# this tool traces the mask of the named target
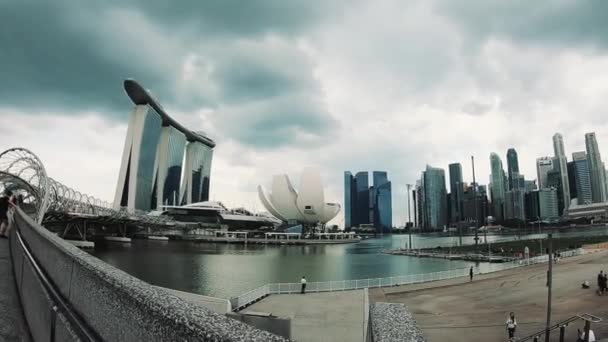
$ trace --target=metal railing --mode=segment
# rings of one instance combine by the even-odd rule
[[[560,333],[559,338],[560,342],[564,342],[565,333],[565,329],[569,324],[578,320],[584,320],[586,325],[585,332],[587,336],[590,328],[590,323],[598,323],[602,321],[602,318],[586,313],[585,314],[573,316],[567,319],[554,324],[555,325],[550,326],[548,330],[546,329],[541,330],[535,333],[520,339],[516,339],[515,341],[520,342],[531,341],[538,342],[539,338],[545,335],[548,331],[550,332],[557,329],[560,329]],[[587,338],[588,341],[588,335]]]
[[[469,268],[457,269],[437,272],[388,277],[353,280],[344,280],[320,282],[308,282],[306,285],[306,292],[326,292],[352,290],[403,285],[408,285],[464,277],[469,275]],[[301,292],[301,283],[271,283],[252,290],[232,299],[231,300],[233,310],[237,311],[271,294],[295,294]],[[493,264],[493,269],[484,273],[489,273],[542,263],[548,262],[548,255],[543,255],[535,257],[497,264]],[[560,252],[561,258],[569,257],[579,255],[583,253],[582,249],[577,249]]]
[[[56,288],[52,282],[47,276],[35,259],[26,243],[21,236],[19,229],[15,229],[12,233],[16,236],[11,243],[16,242],[22,251],[25,258],[30,265],[34,275],[39,280],[43,290],[50,299],[52,304],[50,308],[51,314],[50,341],[55,341],[55,335],[57,320],[57,314],[60,313],[66,318],[74,332],[80,341],[86,341],[90,342],[101,341],[83,319],[75,312],[67,301],[63,297]],[[29,297],[32,294],[24,294]]]

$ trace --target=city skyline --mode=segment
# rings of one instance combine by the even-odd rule
[[[507,148],[517,148],[521,173],[532,180],[537,156],[554,155],[551,139],[555,131],[564,134],[566,156],[584,149],[584,132],[596,132],[600,150],[608,140],[608,125],[602,120],[605,76],[597,71],[608,65],[606,37],[578,30],[577,22],[590,23],[587,14],[595,12],[592,5],[560,3],[550,10],[538,4],[500,4],[502,11],[477,4],[457,6],[442,1],[420,2],[344,3],[308,2],[277,6],[270,2],[252,3],[232,11],[202,2],[185,11],[134,2],[87,5],[77,9],[64,0],[32,7],[26,3],[13,2],[0,5],[9,32],[0,38],[7,53],[0,56],[4,87],[0,99],[0,145],[7,148],[18,145],[34,150],[57,180],[110,202],[114,197],[130,106],[120,86],[123,78],[133,77],[152,89],[175,119],[194,130],[201,130],[218,143],[213,159],[211,199],[259,210],[255,180],[276,173],[296,174],[306,165],[319,165],[327,184],[327,199],[343,201],[343,170],[386,170],[391,175],[394,225],[403,225],[407,219],[405,185],[418,179],[426,164],[447,168],[450,163],[461,162],[463,179],[471,180],[470,155],[475,155],[479,183],[488,184],[489,154],[495,152],[504,160]],[[570,18],[562,29],[555,31],[532,19],[531,13],[544,18]],[[527,22],[526,35],[521,35],[521,22]],[[31,42],[24,51],[24,41]]]

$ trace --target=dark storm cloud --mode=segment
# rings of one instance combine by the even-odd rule
[[[333,118],[328,115],[324,103],[317,98],[302,94],[290,94],[263,101],[251,102],[223,108],[217,113],[223,118],[219,123],[220,127],[232,136],[237,136],[238,140],[246,144],[264,148],[276,148],[282,145],[293,145],[302,144],[310,146],[329,139],[332,130],[336,128],[337,124]]]
[[[58,2],[9,1],[0,3],[0,69],[1,79],[0,105],[19,108],[35,112],[41,110],[56,110],[70,112],[82,110],[98,110],[125,118],[124,108],[128,108],[129,101],[122,90],[122,80],[126,77],[133,77],[156,84],[162,84],[166,78],[137,60],[127,60],[123,62],[109,58],[102,52],[95,35],[91,34],[87,27],[80,26],[81,20],[91,20],[93,15],[88,11],[79,12],[77,8],[70,10]],[[135,47],[116,45],[112,53],[119,55]]]
[[[221,37],[225,35],[243,37],[251,37],[274,32],[287,35],[297,34],[337,14],[346,2],[341,0],[332,1],[316,0],[264,0],[252,1],[230,0],[210,0],[200,1],[196,0],[182,1],[178,3],[160,0],[137,0],[128,5],[147,14],[156,22],[174,27],[194,28],[198,32],[205,36]],[[115,1],[116,4],[122,5],[123,1]]]
[[[441,1],[437,3],[436,9],[440,14],[445,14],[467,30],[468,34],[474,37],[480,37],[487,38],[493,36],[507,37],[519,41],[524,41],[536,43],[542,42],[554,44],[558,46],[575,46],[588,45],[603,48],[608,47],[608,21],[606,17],[608,10],[608,2],[601,0],[578,1],[574,0],[540,1],[531,1],[519,0],[513,1],[485,0],[463,2]]]
[[[76,115],[86,111],[98,111],[114,118],[127,119],[130,103],[122,88],[122,80],[130,76],[151,90],[167,110],[191,111],[203,107],[215,109],[235,108],[236,114],[228,116],[237,122],[243,117],[256,129],[252,132],[235,130],[230,138],[242,142],[267,146],[266,140],[272,140],[275,146],[294,142],[293,136],[311,129],[319,131],[319,127],[331,127],[331,118],[324,107],[316,104],[322,102],[320,84],[312,77],[314,65],[296,46],[295,39],[306,30],[326,19],[338,2],[325,6],[323,2],[270,0],[252,2],[230,1],[193,1],[179,4],[154,1],[83,3],[73,0],[41,2],[27,1],[0,3],[0,75],[0,107],[12,107],[31,114],[44,110]],[[185,82],[184,64],[192,56],[204,63],[192,63],[195,69]],[[225,116],[215,115],[210,118],[219,127],[224,127]],[[273,131],[287,126],[290,133]],[[254,108],[254,112],[244,112],[242,108]],[[302,103],[302,99],[306,99],[313,104]]]

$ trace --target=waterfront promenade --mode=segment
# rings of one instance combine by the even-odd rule
[[[16,287],[9,250],[9,244],[7,239],[0,239],[0,342],[30,342],[29,333],[27,330]]]
[[[547,289],[545,285],[547,264],[541,264],[532,266],[477,276],[473,282],[461,278],[428,283],[370,290],[370,301],[404,303],[413,314],[429,342],[440,341],[496,341],[505,340],[506,334],[504,323],[510,311],[515,311],[518,324],[517,336],[523,337],[543,329],[546,318]],[[595,253],[564,259],[554,267],[552,323],[556,323],[577,314],[588,313],[601,317],[604,321],[592,326],[598,338],[608,338],[608,297],[598,297],[595,293],[596,275],[601,270],[608,271],[608,251],[604,250]],[[576,330],[583,327],[582,321],[572,323],[566,331],[566,341],[576,341]],[[581,289],[581,283],[587,279],[592,285],[591,289]],[[551,336],[557,337],[559,333],[556,329]]]

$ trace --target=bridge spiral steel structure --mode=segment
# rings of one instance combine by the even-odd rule
[[[45,167],[39,158],[27,148],[15,147],[6,150],[0,154],[0,191],[11,190],[16,194],[23,210],[36,219],[38,223],[42,223],[46,214],[66,214],[100,216],[112,219],[140,221],[153,224],[167,223],[167,218],[156,216],[151,216],[144,212],[128,212],[125,207],[118,210],[114,209],[111,203],[80,192],[57,181],[47,175]]]

